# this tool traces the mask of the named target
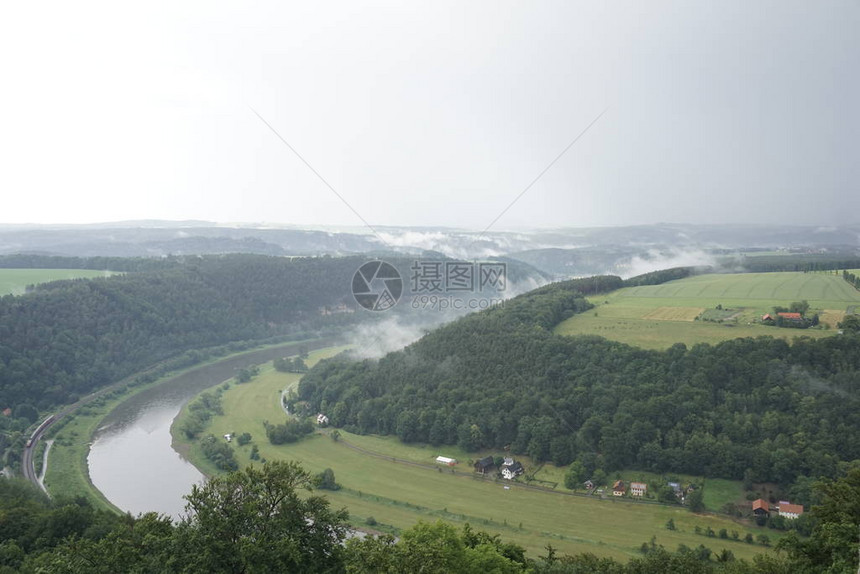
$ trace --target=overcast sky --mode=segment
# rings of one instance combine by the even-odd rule
[[[483,230],[605,109],[605,113],[495,224],[494,229],[680,222],[780,222],[816,225],[858,223],[860,207],[860,2],[580,2],[271,3],[207,2],[104,2],[6,2],[0,10],[0,223],[77,223],[149,218],[355,226],[362,221],[254,114],[255,110],[366,220],[375,225],[441,225]]]

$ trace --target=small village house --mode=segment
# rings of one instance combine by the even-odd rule
[[[474,467],[475,472],[484,475],[491,471],[495,466],[494,460],[492,456],[487,456],[475,462]]]
[[[796,519],[804,513],[804,509],[802,505],[796,504],[792,504],[786,501],[780,501],[778,509],[779,516],[789,519]]]
[[[329,422],[329,417],[321,413],[319,413],[316,418],[316,421],[318,425],[323,426],[327,425]]]
[[[798,312],[781,312],[777,314],[776,323],[778,325],[784,326],[787,325],[795,325],[800,326],[804,324],[804,319],[802,314]]]
[[[519,461],[516,461],[512,458],[506,457],[500,469],[503,478],[510,480],[524,473],[524,469],[522,465]]]
[[[680,483],[676,482],[667,482],[667,485],[672,488],[674,494],[676,498],[682,502],[685,500],[685,494],[683,489]]]
[[[768,516],[770,511],[768,502],[763,499],[757,499],[752,502],[752,511],[755,516]]]
[[[781,312],[777,314],[784,319],[794,321],[798,321],[802,320],[802,315],[798,312]]]
[[[442,456],[437,456],[435,460],[437,463],[442,464],[449,466],[453,466],[457,464],[457,460],[453,458]]]
[[[588,490],[592,490],[594,489],[594,485],[592,481],[591,480],[587,480],[583,483],[584,485],[584,487]]]
[[[623,496],[626,491],[626,487],[623,481],[619,479],[614,482],[613,487],[613,496]]]
[[[632,482],[630,485],[630,489],[632,496],[641,497],[645,496],[647,489],[647,484],[642,482]]]

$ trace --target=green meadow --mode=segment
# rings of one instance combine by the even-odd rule
[[[109,276],[112,272],[107,271],[72,269],[0,269],[0,296],[10,294],[17,295],[24,294],[27,286],[42,283],[59,280],[83,278],[89,278]]]
[[[683,342],[689,346],[698,343],[714,344],[725,340],[742,337],[771,336],[790,340],[798,336],[821,337],[836,334],[834,328],[847,307],[860,304],[860,292],[841,278],[841,274],[825,273],[780,272],[776,273],[710,274],[691,277],[659,285],[624,288],[603,296],[589,298],[596,308],[568,319],[556,327],[556,332],[565,335],[592,334],[644,348],[665,349],[678,342]],[[816,312],[822,317],[822,327],[802,330],[771,327],[760,324],[761,315],[771,312],[774,306],[787,306],[802,299],[810,303],[809,314]],[[703,310],[715,310],[718,305],[722,308],[723,323],[696,319]]]
[[[241,447],[232,442],[240,466],[251,465],[250,452],[255,444],[264,460],[297,460],[313,474],[330,467],[342,489],[322,492],[334,506],[348,508],[353,525],[366,528],[369,521],[374,529],[396,533],[420,521],[444,520],[458,526],[468,523],[523,545],[533,557],[544,553],[548,543],[563,553],[587,552],[623,559],[637,555],[640,545],[656,535],[656,542],[674,551],[681,543],[694,547],[703,544],[716,552],[726,547],[738,557],[748,558],[767,549],[762,546],[698,535],[694,528],[737,531],[742,540],[746,533],[766,533],[773,543],[780,534],[726,516],[708,513],[697,515],[682,507],[585,495],[582,491],[573,495],[560,484],[555,490],[530,489],[524,484],[475,477],[469,462],[485,453],[465,453],[454,447],[403,444],[393,437],[361,436],[341,431],[337,441],[326,428],[294,444],[272,446],[265,436],[263,421],[280,422],[286,417],[278,400],[283,389],[297,386],[300,375],[280,373],[267,364],[253,381],[242,384],[232,383],[222,397],[223,415],[213,417],[206,431],[219,437],[227,433],[251,433],[253,442]],[[176,431],[188,411],[184,409],[174,423],[174,445],[208,476],[219,472],[200,453],[197,442],[188,442]],[[548,465],[535,472],[535,479],[562,483],[564,469]],[[460,462],[453,469],[433,463],[437,454],[456,458]],[[738,493],[715,488],[714,508]],[[308,365],[338,350],[324,350],[310,355]],[[678,529],[671,531],[664,527],[671,517]],[[522,459],[529,472],[534,472],[528,459]],[[630,472],[630,479],[640,479],[639,473]]]

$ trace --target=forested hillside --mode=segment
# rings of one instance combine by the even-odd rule
[[[589,471],[636,467],[660,472],[667,471],[789,484],[799,476],[834,476],[838,463],[860,458],[860,338],[848,335],[789,343],[767,337],[729,341],[716,346],[698,345],[689,349],[681,343],[666,351],[645,351],[593,336],[572,338],[553,335],[550,328],[569,315],[590,308],[582,295],[615,287],[617,277],[557,283],[508,302],[506,306],[464,318],[433,332],[411,346],[376,361],[353,362],[343,357],[320,363],[301,382],[298,398],[330,416],[332,424],[359,433],[394,434],[407,443],[458,444],[468,450],[510,447],[513,452],[564,465],[578,458]]]
[[[62,281],[38,286],[32,294],[0,298],[0,409],[28,404],[40,409],[67,402],[100,387],[183,351],[238,341],[255,340],[310,331],[347,319],[346,315],[321,317],[317,309],[347,297],[351,276],[363,260],[358,258],[289,259],[241,255],[195,258],[165,266],[162,270],[133,273],[103,279]]]

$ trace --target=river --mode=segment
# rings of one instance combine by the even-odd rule
[[[134,515],[152,510],[179,519],[184,513],[185,502],[183,496],[189,493],[193,484],[202,482],[205,478],[195,467],[173,450],[170,426],[184,404],[200,392],[234,376],[237,369],[297,353],[301,345],[311,350],[333,345],[331,340],[319,340],[305,343],[292,343],[260,350],[232,357],[185,372],[159,385],[138,393],[120,404],[106,416],[95,435],[87,459],[91,481],[115,506]]]

